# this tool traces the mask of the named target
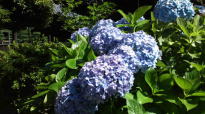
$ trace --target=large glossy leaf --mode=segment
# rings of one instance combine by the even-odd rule
[[[190,96],[203,97],[205,97],[205,91],[198,91],[196,92],[195,92],[188,96]]]
[[[190,91],[192,87],[192,83],[188,80],[178,76],[176,76],[174,77],[175,81],[180,88],[186,91]]]
[[[132,94],[129,93],[125,95],[126,102],[127,106],[126,106],[128,110],[128,114],[144,114],[145,112],[143,106],[142,108],[142,104],[141,106],[137,101],[138,100],[135,100]]]
[[[152,6],[144,6],[140,7],[135,11],[133,15],[134,15],[134,18],[132,20],[132,24],[135,24],[138,19],[140,19],[140,17],[142,17],[146,12],[152,8]]]
[[[125,20],[129,20],[126,14],[121,10],[117,10],[123,17]]]
[[[90,50],[87,57],[88,61],[91,61],[95,59],[96,58],[95,54],[93,50]]]
[[[184,61],[190,64],[191,66],[195,68],[199,71],[203,70],[205,67],[205,66],[192,62],[186,61]]]
[[[188,34],[190,34],[187,28],[184,20],[179,18],[177,18],[177,23],[178,25],[186,36],[189,37],[190,35]]]
[[[173,79],[172,74],[167,74],[169,73],[160,75],[159,79],[159,83],[160,87],[161,88],[165,90],[167,90],[171,88],[174,84],[174,80]]]
[[[145,80],[150,87],[153,93],[157,92],[157,88],[158,90],[157,86],[157,82],[158,78],[157,73],[154,69],[149,69],[151,70],[147,70],[145,76]]]
[[[73,56],[73,49],[72,48],[68,48],[65,44],[61,43],[60,44],[64,49],[67,53],[68,55]]]
[[[66,75],[68,70],[67,68],[64,68],[62,69],[57,73],[56,78],[56,82],[58,82],[62,80]]]
[[[71,69],[77,69],[76,60],[77,59],[68,59],[66,62],[66,66]]]
[[[140,105],[141,104],[152,103],[153,101],[153,99],[149,97],[144,95],[141,91],[138,90],[137,93],[137,99]]]
[[[183,99],[179,98],[179,99],[185,106],[187,110],[188,111],[197,107],[198,105],[199,104],[195,102],[191,102],[186,99]]]
[[[54,83],[50,85],[49,85],[48,89],[51,90],[55,91],[57,93],[60,89],[65,83],[66,82],[56,82],[58,83]]]

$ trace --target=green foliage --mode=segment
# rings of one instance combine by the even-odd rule
[[[4,24],[10,22],[11,20],[9,16],[10,16],[11,12],[7,10],[3,9],[0,7],[0,29],[3,25]]]
[[[138,20],[149,10],[150,10],[152,6],[142,6],[135,10],[133,14],[131,13],[125,14],[122,10],[118,10],[118,12],[122,15],[124,19],[126,19],[129,24],[121,25],[119,25],[119,27],[128,26],[128,27],[132,27],[134,29],[130,32],[135,32],[141,30],[145,30],[145,32],[148,26],[149,28],[149,20],[145,20],[147,19],[140,21],[136,21]]]
[[[50,48],[55,48],[59,47],[55,44],[53,43],[41,43],[36,42],[32,44],[26,43],[19,44],[15,43],[12,44],[7,51],[0,51],[0,98],[2,98],[2,100],[0,104],[0,113],[7,113],[8,111],[11,113],[15,113],[19,112],[24,111],[26,107],[23,107],[23,102],[25,102],[27,97],[28,97],[36,93],[35,86],[39,83],[43,81],[46,73],[50,70],[45,68],[45,63],[51,60],[50,55],[51,57],[51,55],[48,50]]]
[[[51,56],[51,62],[49,62],[45,65],[50,69],[52,69],[52,70],[48,76],[44,77],[46,81],[39,83],[36,87],[37,94],[27,99],[28,100],[24,103],[27,105],[31,108],[36,107],[31,111],[35,112],[38,112],[42,107],[41,105],[39,106],[38,104],[45,104],[43,105],[49,107],[53,109],[53,107],[57,93],[66,82],[73,78],[77,76],[80,69],[83,65],[85,62],[93,60],[96,57],[89,45],[88,46],[87,38],[80,36],[77,37],[78,41],[74,42],[70,40],[70,43],[59,43],[59,47],[57,51],[55,48],[50,48]],[[54,96],[56,96],[54,98],[50,98]],[[39,102],[36,104],[35,102]],[[48,111],[52,111],[52,110],[48,110]]]
[[[162,23],[155,19],[152,12],[151,17],[151,22],[152,26],[149,28],[153,31],[146,31],[155,36],[158,42],[163,54],[161,61],[158,61],[156,69],[149,69],[145,74],[139,73],[136,74],[135,85],[132,90],[125,98],[127,100],[126,105],[129,113],[139,113],[143,114],[152,112],[157,114],[162,113],[171,113],[178,114],[187,113],[191,114],[198,113],[205,113],[203,109],[201,104],[204,104],[205,90],[204,86],[205,82],[204,74],[205,70],[204,47],[205,44],[204,39],[205,33],[204,17],[196,15],[192,20],[177,19],[177,23]],[[136,112],[140,110],[142,112]]]
[[[73,1],[75,0],[67,0],[68,4],[68,6],[64,9],[66,11],[64,12],[67,18],[65,22],[64,28],[67,29],[72,32],[78,29],[79,28],[85,27],[85,26],[89,27],[96,23],[99,20],[103,18],[106,18],[114,12],[115,10],[114,11],[115,4],[111,2],[104,2],[101,4],[94,3],[90,5],[87,6],[87,15],[84,15],[73,12],[72,8],[73,9],[77,7],[81,7],[80,6],[82,3],[82,1],[76,2]],[[70,3],[72,4],[69,5],[69,3]]]

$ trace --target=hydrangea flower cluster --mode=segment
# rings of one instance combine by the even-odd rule
[[[161,21],[164,22],[170,22],[175,21],[178,17],[183,18],[189,19],[193,17],[195,13],[193,6],[193,4],[189,1],[191,0],[159,0],[155,6],[154,11],[155,17]]]
[[[132,72],[129,68],[128,70],[126,63],[125,65],[123,58],[119,55],[112,54],[108,55],[103,55],[96,58],[97,59],[91,62],[88,62],[84,65],[79,74],[78,77],[81,83],[81,88],[86,91],[84,91],[82,95],[85,98],[91,101],[95,101],[97,104],[105,102],[108,99],[113,96],[122,96],[130,90],[132,86],[134,81],[134,77]]]
[[[73,78],[75,79],[69,81],[61,90],[58,94],[56,101],[55,110],[56,114],[94,114],[94,113],[97,109],[97,105],[91,101],[89,101],[81,96],[82,92],[82,89],[80,87],[80,83],[78,79],[77,78]]]
[[[108,27],[113,27],[114,25],[114,21],[110,19],[105,20],[103,19],[99,21],[92,27],[91,33],[91,37],[97,34],[98,33],[100,32],[98,32],[99,30],[100,29],[105,27],[110,28]]]
[[[135,58],[138,64],[136,65],[137,69],[142,69],[140,70],[144,71],[151,67],[154,68],[156,67],[156,63],[159,58],[160,60],[161,55],[161,51],[160,51],[156,41],[155,40],[152,36],[148,35],[143,31],[139,31],[131,34],[125,34],[123,40],[122,39],[122,44],[125,45],[132,47],[137,57]]]
[[[90,30],[87,28],[81,29],[73,34],[73,38],[71,39],[76,39],[76,34],[85,35],[89,36],[91,38],[89,42],[94,51],[100,55],[94,60],[85,64],[80,71],[77,78],[73,79],[62,88],[58,95],[56,103],[56,113],[63,114],[93,114],[97,109],[98,104],[103,103],[107,100],[112,97],[121,97],[131,89],[133,85],[134,81],[134,74],[140,70],[144,71],[150,67],[155,67],[157,60],[161,57],[161,53],[154,38],[142,31],[137,32],[133,33],[122,33],[120,29],[114,27],[114,22],[111,20],[101,20]]]
[[[91,30],[87,27],[82,27],[84,28],[81,28],[77,31],[71,34],[71,40],[76,41],[77,41],[77,35],[80,35],[85,37],[89,37],[90,31]]]
[[[205,6],[199,5],[193,5],[197,8],[198,8],[199,13],[205,15]]]
[[[104,26],[106,27],[101,27],[96,30],[98,31],[95,31],[96,36],[95,34],[92,38],[91,36],[90,44],[94,51],[99,55],[107,54],[109,50],[113,48],[122,40],[123,36],[123,34],[121,30],[117,28],[112,26],[108,27]]]
[[[133,48],[127,45],[119,45],[119,46],[109,51],[108,54],[115,54],[120,55],[124,58],[123,59],[127,65],[130,70],[135,73],[139,71],[140,70],[136,67],[139,63],[140,65],[140,62],[133,49],[131,49]]]
[[[77,78],[75,78],[67,83],[61,90],[58,94],[55,107],[55,112],[58,114],[94,114],[94,113],[97,109],[98,104],[105,102],[107,100],[112,97],[122,96],[130,90],[133,85],[134,81],[134,77],[132,71],[128,69],[127,64],[125,64],[123,59],[121,55],[109,54],[111,55],[104,55],[97,57],[95,61],[88,62],[83,66]]]

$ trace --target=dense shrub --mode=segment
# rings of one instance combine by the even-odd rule
[[[56,48],[57,46],[56,44],[52,43],[39,43],[37,42],[32,44],[26,43],[19,44],[15,43],[12,44],[7,51],[0,51],[0,92],[0,97],[2,100],[0,104],[0,113],[7,113],[5,112],[14,113],[20,112],[26,107],[23,107],[23,102],[25,102],[27,97],[29,97],[36,93],[35,88],[37,84],[44,81],[44,79],[46,72],[50,72],[48,68],[45,73],[45,64],[49,61],[51,60],[51,55],[49,51],[49,48]]]

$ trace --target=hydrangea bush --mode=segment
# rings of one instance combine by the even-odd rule
[[[155,17],[161,21],[164,22],[170,22],[174,21],[178,18],[184,18],[189,19],[193,17],[195,13],[193,6],[193,4],[188,0],[159,0],[155,6],[154,11]]]
[[[154,38],[143,31],[132,33],[124,33],[119,29],[115,26],[114,21],[109,19],[107,20],[101,20],[91,29],[84,27],[73,33],[71,38],[76,42],[76,35],[89,36],[90,40],[89,42],[92,48],[99,56],[94,60],[85,64],[80,71],[78,75],[77,79],[74,79],[64,86],[57,98],[56,107],[56,112],[63,113],[68,113],[70,109],[72,114],[82,113],[87,114],[88,112],[92,114],[96,110],[98,105],[101,104],[114,97],[121,97],[125,95],[132,87],[134,82],[134,73],[137,73],[139,70],[144,71],[151,67],[154,68],[157,61],[161,56],[161,53]],[[84,110],[80,107],[86,107],[88,110]],[[90,104],[86,104],[86,102]]]

